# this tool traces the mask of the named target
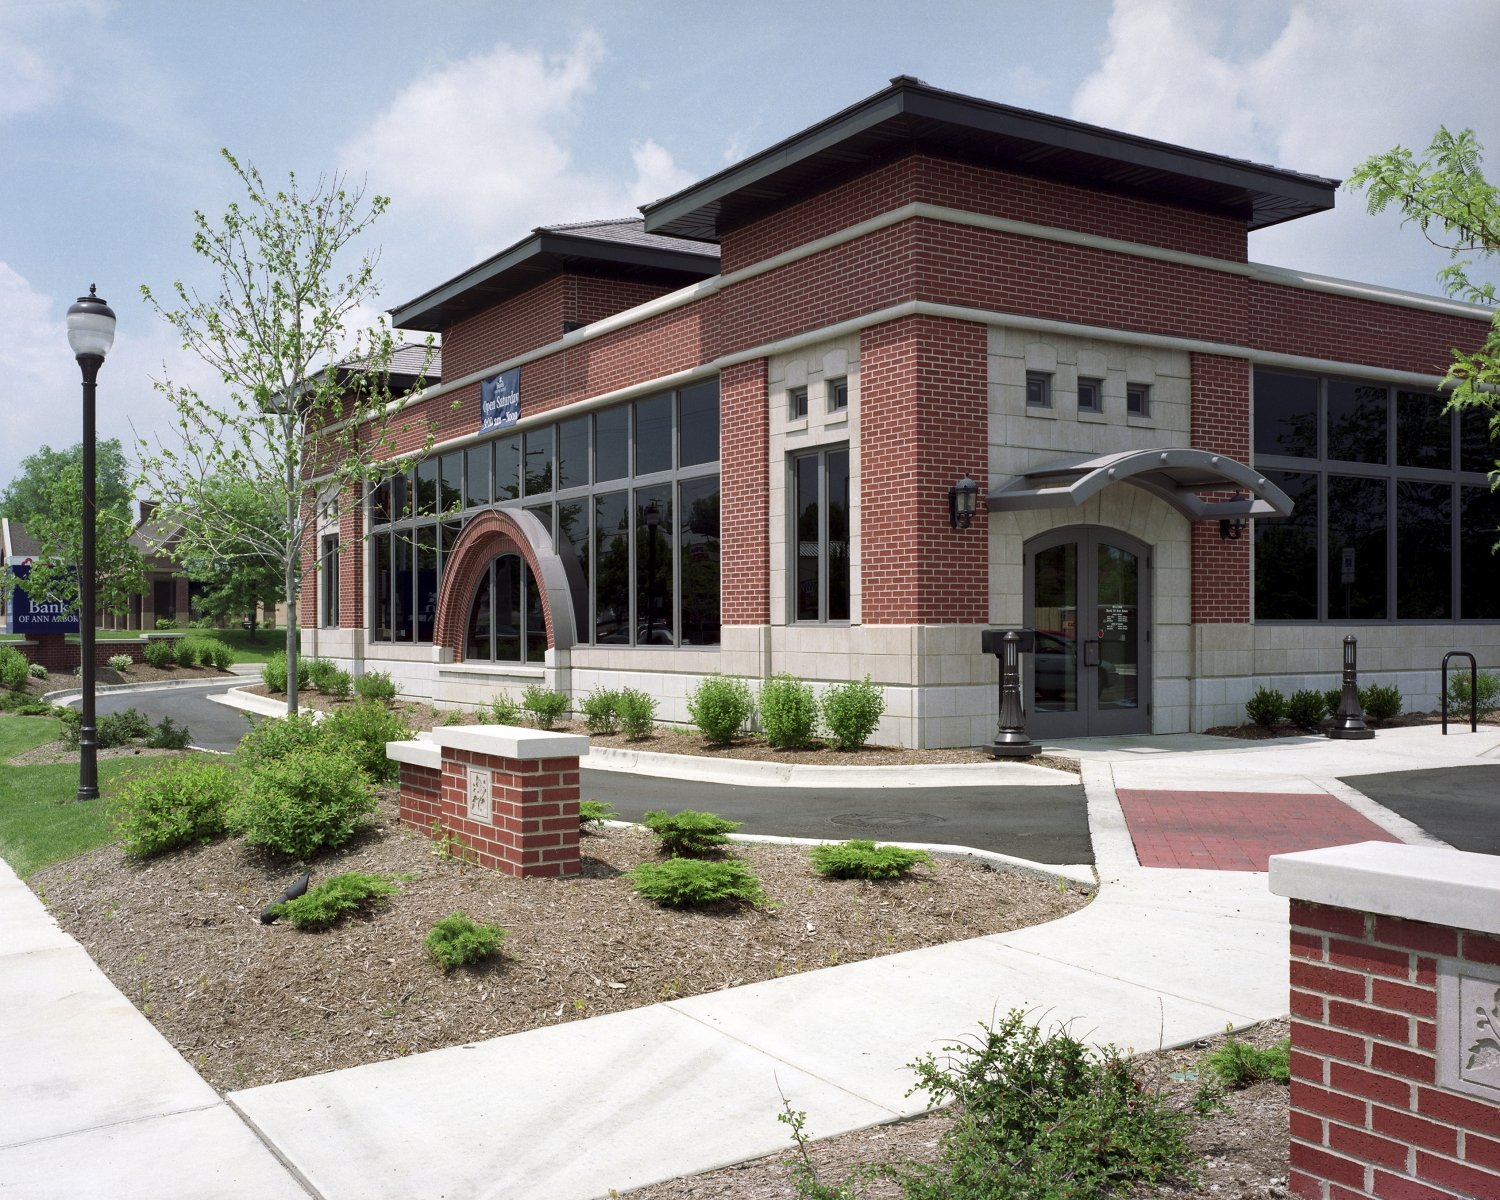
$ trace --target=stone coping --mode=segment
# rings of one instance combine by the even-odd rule
[[[432,743],[439,748],[450,748],[511,759],[532,760],[583,756],[589,753],[589,738],[583,735],[543,731],[521,727],[490,725],[439,727],[432,731]]]
[[[1269,857],[1269,888],[1273,894],[1305,901],[1500,935],[1500,856],[1387,842],[1365,842]]]
[[[435,770],[441,770],[442,759],[441,750],[435,743],[424,739],[386,742],[386,754],[389,759],[403,763]]]

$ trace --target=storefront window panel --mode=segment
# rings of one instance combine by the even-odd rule
[[[1358,463],[1383,464],[1388,460],[1387,422],[1389,402],[1387,388],[1330,380],[1327,385],[1327,458],[1335,460]]]
[[[1387,618],[1387,563],[1388,481],[1382,478],[1328,476],[1328,617],[1332,620],[1360,620]],[[1350,580],[1344,578],[1345,548],[1354,551]]]
[[[520,487],[521,457],[521,438],[514,436],[495,442],[494,471],[494,503],[520,498],[521,493]]]
[[[535,516],[542,524],[550,536],[553,531],[553,517],[552,504],[527,507],[525,511]]]
[[[417,528],[415,539],[415,592],[416,641],[430,642],[433,636],[439,587],[439,566],[437,540],[438,531],[436,525]]]
[[[681,587],[681,645],[720,645],[720,478],[714,476],[685,482],[679,488]]]
[[[827,564],[828,620],[847,621],[850,617],[850,602],[849,509],[850,499],[849,450],[844,449],[830,452],[827,459]]]
[[[595,576],[595,615],[594,642],[606,645],[631,645],[630,606],[631,584],[630,557],[629,495],[624,491],[594,496]]]
[[[684,467],[717,461],[720,455],[720,398],[719,383],[717,379],[708,383],[683,390],[680,395],[679,408],[679,465]]]
[[[413,602],[415,586],[413,564],[413,548],[410,534],[403,532],[395,534],[393,542],[394,558],[394,641],[399,642],[413,642],[415,633]]]
[[[1500,556],[1495,553],[1496,542],[1500,542],[1500,498],[1487,487],[1460,487],[1460,540],[1461,568],[1460,615],[1463,619],[1500,620]]]
[[[471,508],[484,506],[490,504],[490,475],[492,451],[492,444],[487,443],[477,446],[471,447],[465,451],[466,464],[465,487],[465,507]]]
[[[636,452],[635,475],[646,475],[671,469],[673,448],[672,425],[673,395],[668,394],[635,403],[635,448]]]
[[[1318,402],[1319,382],[1316,378],[1286,375],[1257,370],[1254,375],[1254,415],[1255,451],[1257,455],[1309,458],[1318,458]]]
[[[389,523],[391,519],[391,481],[388,477],[379,481],[373,488],[371,494],[371,520],[373,525],[381,525]]]
[[[1396,541],[1397,593],[1396,614],[1398,619],[1445,620],[1452,616],[1452,485],[1399,480],[1396,484]]]
[[[494,562],[495,660],[503,662],[520,662],[524,627],[522,574],[527,570],[520,556],[512,554],[498,557]]]
[[[585,416],[558,425],[558,454],[557,469],[559,490],[586,485],[590,482],[589,463],[589,418]]]
[[[1459,417],[1461,448],[1461,471],[1488,474],[1496,469],[1496,459],[1500,452],[1500,447],[1491,436],[1491,414],[1488,409],[1470,409],[1460,410]]]
[[[567,576],[578,639],[587,641],[589,621],[589,554],[590,534],[588,497],[583,497],[572,501],[560,501],[557,506],[557,529],[556,548]]]
[[[439,463],[437,459],[431,458],[418,463],[416,469],[417,492],[416,515],[424,517],[436,515],[438,500],[438,483]]]
[[[525,460],[525,496],[549,494],[553,488],[553,425],[529,431],[524,436]]]
[[[530,568],[523,564],[519,571],[523,579],[526,599],[526,662],[531,663],[544,663],[547,646],[546,616],[538,584]]]
[[[409,473],[403,472],[391,477],[392,520],[409,519],[413,514],[411,505],[412,499]]]
[[[1254,527],[1255,611],[1256,620],[1315,620],[1318,615],[1318,530],[1319,526],[1318,473],[1311,472],[1266,471],[1267,478],[1289,496],[1295,506],[1290,518],[1256,518]]]
[[[1035,590],[1032,621],[1037,632],[1034,662],[1034,708],[1042,712],[1077,712],[1078,582],[1078,543],[1070,542],[1040,551],[1035,555]]]
[[[392,639],[394,583],[392,576],[392,534],[377,534],[372,540],[375,605],[374,609],[375,637],[386,642]]]
[[[492,572],[487,569],[482,577],[472,604],[468,626],[465,656],[465,661],[490,660],[492,656]]]
[[[795,465],[796,585],[796,616],[799,621],[818,621],[821,616],[820,595],[821,530],[820,479],[821,455],[809,455],[798,459]]]
[[[628,477],[630,468],[629,437],[630,416],[631,410],[627,404],[595,414],[595,481],[602,483]]]
[[[446,571],[449,558],[463,527],[462,522],[456,520],[443,523],[440,527],[439,564],[439,587]]]
[[[322,538],[320,563],[321,585],[321,625],[325,627],[337,627],[339,623],[339,535],[329,535]]]
[[[634,495],[635,512],[637,645],[674,645],[673,613],[675,609],[673,547],[674,540],[672,489],[668,486],[637,490]]]
[[[1446,402],[1442,397],[1425,393],[1401,391],[1397,393],[1397,465],[1447,471],[1452,469],[1452,420],[1445,410]]]
[[[463,467],[464,455],[461,451],[443,456],[441,460],[439,494],[440,512],[444,514],[456,512],[464,508],[463,477]]]

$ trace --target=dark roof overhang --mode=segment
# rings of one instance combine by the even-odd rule
[[[763,216],[893,160],[917,152],[1101,188],[1242,219],[1251,231],[1332,208],[1339,181],[1216,155],[934,88],[908,76],[897,76],[885,90],[678,193],[641,207],[647,232],[710,241]]]
[[[565,272],[655,282],[672,288],[683,287],[718,274],[718,254],[691,242],[678,247],[646,244],[571,232],[539,228],[526,238],[466,272],[391,311],[393,326],[404,329],[436,332]],[[665,238],[642,238],[646,242],[667,242]]]

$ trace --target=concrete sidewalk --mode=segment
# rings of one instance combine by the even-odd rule
[[[0,1196],[44,1200],[108,1195],[113,1200],[201,1200],[206,1197],[252,1200],[306,1200],[306,1193],[252,1131],[104,975],[81,946],[60,930],[36,896],[0,861],[0,1011],[6,1014],[4,1049],[0,1053]]]

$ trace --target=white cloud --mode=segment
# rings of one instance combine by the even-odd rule
[[[693,178],[676,167],[669,152],[651,139],[631,147],[635,178],[628,181],[573,169],[567,138],[593,85],[595,70],[606,54],[598,34],[585,31],[565,54],[552,56],[503,44],[427,73],[405,87],[372,123],[338,151],[341,164],[356,176],[367,172],[373,188],[392,197],[392,220],[407,235],[425,226],[427,242],[460,236],[475,257],[491,253],[537,225],[632,214],[635,206],[683,187]]]
[[[0,119],[11,117],[41,108],[55,93],[55,79],[39,55],[29,48],[9,38],[0,37]]]
[[[1455,47],[1492,44],[1500,29],[1500,9],[1485,0],[1458,0],[1417,10],[1396,0],[1339,0],[1291,5],[1269,44],[1245,47],[1237,3],[1176,0],[1116,0],[1100,67],[1079,86],[1071,110],[1078,119],[1185,145],[1335,178],[1345,178],[1362,159],[1400,144],[1423,149],[1439,125],[1474,127],[1500,160],[1499,81],[1488,71],[1464,69]],[[1368,217],[1360,196],[1340,191],[1336,210],[1257,234],[1251,240],[1251,257],[1329,274],[1350,276],[1431,292],[1436,290],[1432,272],[1446,260],[1413,230],[1398,230],[1395,217]]]

